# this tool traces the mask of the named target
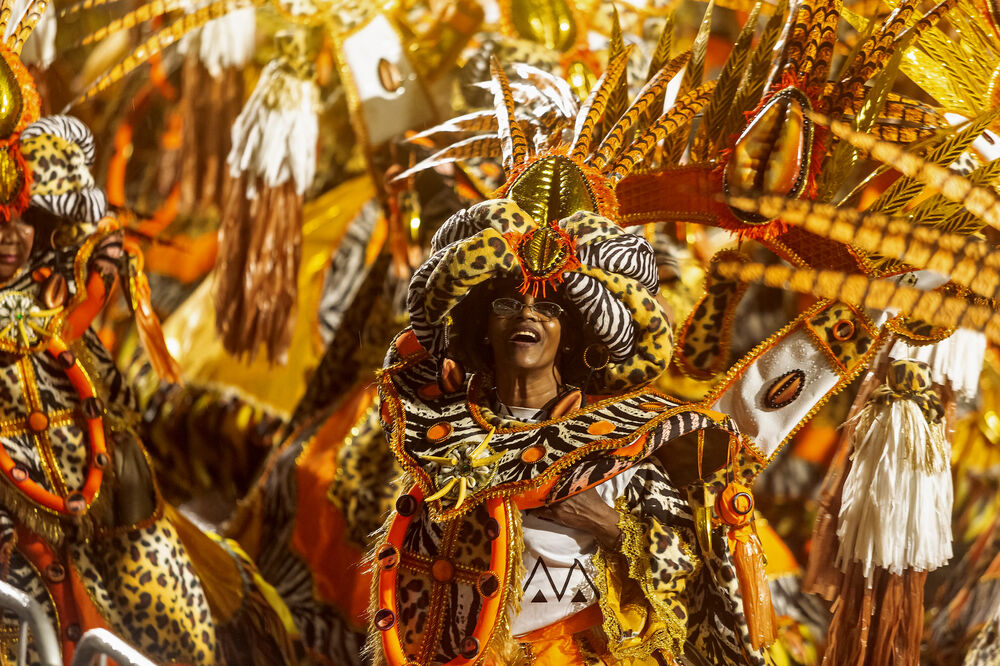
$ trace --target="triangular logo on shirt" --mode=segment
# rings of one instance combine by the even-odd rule
[[[574,570],[579,569],[589,587],[594,591],[596,597],[599,597],[599,592],[590,577],[585,566],[578,558],[566,573],[566,577],[560,590],[556,585],[544,560],[539,558],[524,584],[522,589],[526,592],[540,568],[550,586],[552,593],[557,601],[561,601],[566,592]],[[579,588],[571,599],[573,603],[589,601],[584,594],[585,588]],[[547,603],[548,600],[540,588],[532,599],[532,603]]]

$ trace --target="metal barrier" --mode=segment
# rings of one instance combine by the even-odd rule
[[[57,636],[44,609],[24,592],[0,580],[0,608],[11,612],[17,616],[20,624],[20,634],[18,644],[17,666],[27,666],[27,655],[29,630],[34,639],[34,644],[42,666],[62,666],[61,652]]]
[[[77,644],[71,666],[92,666],[96,657],[99,666],[107,666],[109,656],[120,666],[155,666],[154,662],[148,659],[136,650],[108,631],[103,629],[93,629],[86,632]]]
[[[7,583],[0,581],[0,610],[6,610],[16,615],[20,625],[16,666],[27,666],[27,658],[29,631],[33,639],[40,666],[63,666],[60,647],[56,633],[45,610],[25,593]],[[107,666],[110,657],[120,666],[157,666],[121,639],[104,629],[92,629],[83,634],[76,647],[71,666],[93,666],[96,658],[98,666]]]

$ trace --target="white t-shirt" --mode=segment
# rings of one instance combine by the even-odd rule
[[[520,613],[512,620],[512,635],[520,636],[568,617],[597,602],[598,595],[594,580],[596,573],[592,563],[592,557],[598,549],[596,538],[587,532],[539,518],[530,513],[522,513],[523,559],[526,577],[522,584],[523,593]],[[598,494],[610,507],[623,492],[635,472],[635,467],[628,469],[596,487]]]

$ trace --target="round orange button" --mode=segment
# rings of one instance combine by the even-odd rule
[[[439,422],[427,428],[426,435],[426,439],[432,443],[436,443],[442,441],[450,435],[453,429],[450,424],[443,422]]]
[[[448,559],[437,559],[432,565],[432,574],[435,580],[442,583],[450,581],[454,576],[454,566]]]
[[[45,431],[49,425],[49,420],[46,414],[40,411],[32,411],[28,417],[28,424],[32,431],[39,433]]]

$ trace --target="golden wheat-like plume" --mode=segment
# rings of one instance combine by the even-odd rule
[[[657,144],[693,118],[708,102],[711,92],[714,88],[716,82],[707,82],[678,99],[670,109],[665,113],[640,137],[632,145],[614,164],[609,175],[612,182],[618,182],[627,175],[641,162]]]
[[[493,83],[494,105],[497,118],[498,134],[502,151],[504,169],[508,174],[517,166],[523,163],[527,156],[528,146],[524,132],[515,118],[514,103],[508,80],[499,63],[495,57],[491,57],[490,70]]]
[[[949,295],[940,291],[926,291],[904,285],[893,279],[872,279],[864,275],[838,271],[795,268],[780,264],[770,265],[755,262],[748,264],[734,261],[720,263],[716,271],[724,278],[754,284],[759,284],[847,303],[855,306],[900,312],[911,318],[946,328],[963,327],[983,332],[994,342],[1000,342],[1000,314],[987,305],[981,305],[961,297]]]
[[[595,84],[587,98],[581,106],[570,145],[569,153],[570,157],[581,161],[587,157],[590,151],[593,135],[598,122],[602,116],[612,92],[625,71],[631,48],[629,47],[616,58],[610,61],[606,70]]]
[[[659,98],[674,77],[687,62],[690,56],[690,52],[685,52],[666,65],[650,79],[637,95],[635,100],[629,108],[612,128],[600,145],[591,162],[593,167],[600,170],[612,159],[618,154],[627,133],[655,100]]]
[[[970,212],[982,219],[993,228],[1000,230],[1000,199],[989,189],[974,185],[967,179],[944,167],[928,162],[896,145],[882,141],[870,135],[854,131],[844,123],[835,121],[811,112],[809,117],[819,124],[827,125],[835,136],[866,152],[873,158],[897,170],[905,176],[920,182],[963,206]]]
[[[152,35],[137,46],[119,63],[102,75],[66,107],[67,109],[98,94],[123,78],[129,73],[172,44],[178,41],[185,35],[210,21],[237,9],[254,6],[253,0],[216,0],[210,4],[178,19],[165,28]]]
[[[757,199],[741,197],[726,200],[729,205],[770,218],[780,218],[785,224],[792,224],[818,236],[849,245],[864,251],[892,257],[916,268],[926,269],[950,276],[951,280],[986,298],[998,298],[1000,283],[1000,253],[990,244],[975,236],[947,233],[935,228],[916,225],[904,217],[862,212],[854,209],[804,200],[792,200],[781,197],[764,197]]]

